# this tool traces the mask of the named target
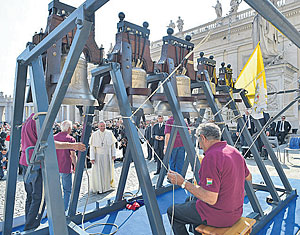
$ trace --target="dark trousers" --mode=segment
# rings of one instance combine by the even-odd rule
[[[196,208],[196,198],[192,198],[191,202],[188,197],[185,203],[181,204],[175,204],[174,207],[173,230],[174,234],[177,235],[189,235],[186,228],[186,224],[191,224],[194,228],[200,225],[201,224],[206,224],[206,221],[202,221],[202,220]],[[172,218],[172,216],[173,206],[170,206],[167,210],[168,217],[171,224]],[[199,235],[201,234],[196,231],[194,233],[195,235]]]
[[[285,138],[287,134],[284,132],[278,132],[276,135],[278,139],[278,141],[280,145],[284,143],[285,142]]]
[[[3,169],[2,162],[0,162],[0,178],[1,180],[4,176],[4,172]]]
[[[41,202],[42,196],[42,175],[41,170],[40,168],[37,172],[37,177],[36,177],[29,183],[24,183],[26,193],[25,214],[25,225],[24,230],[27,230],[32,229],[38,227],[40,223],[40,219],[37,218]],[[26,172],[27,168],[26,166],[22,166],[23,168],[23,177],[25,177]]]
[[[155,151],[158,156],[155,156],[158,158],[160,159],[157,159],[157,172],[160,172],[161,166],[161,161],[163,161],[164,155],[163,151],[163,147],[161,148],[159,148],[155,149]]]
[[[122,153],[124,159],[125,158],[126,150],[127,146],[126,146],[122,149]]]
[[[150,160],[152,159],[153,151],[152,153],[152,148],[150,147],[153,147],[153,140],[148,140],[149,142],[149,144],[147,144],[147,151],[148,155],[147,159]]]

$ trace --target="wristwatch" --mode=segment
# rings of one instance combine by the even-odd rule
[[[181,188],[185,189],[186,184],[187,180],[184,180],[181,186]]]

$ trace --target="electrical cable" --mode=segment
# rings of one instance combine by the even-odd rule
[[[85,171],[87,176],[88,188],[88,195],[85,203],[84,208],[82,215],[82,219],[81,223],[82,225],[82,229],[88,233],[90,235],[111,235],[115,234],[118,230],[119,229],[118,225],[117,225],[113,223],[94,223],[85,228],[84,224],[84,220],[86,212],[86,207],[87,209],[88,202],[90,195],[90,180],[88,171],[87,167],[87,163],[85,159]],[[102,232],[93,233],[89,233],[85,230],[87,230],[93,227],[94,227],[99,225],[104,226],[109,225],[115,227],[116,229],[115,231],[108,234],[100,233]]]

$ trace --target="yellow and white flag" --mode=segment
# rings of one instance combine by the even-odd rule
[[[262,55],[259,43],[258,44],[248,60],[246,64],[240,74],[235,83],[235,88],[242,88],[247,90],[247,95],[252,105],[252,114],[253,118],[258,119],[263,117],[263,112],[267,110],[267,88],[266,79],[263,61]]]

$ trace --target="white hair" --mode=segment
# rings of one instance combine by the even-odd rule
[[[212,123],[204,123],[200,124],[196,131],[196,134],[199,138],[201,134],[202,135],[207,139],[210,140],[220,140],[221,138],[221,131],[219,127],[216,124]]]
[[[61,130],[62,132],[66,132],[70,129],[68,128],[72,128],[72,121],[68,120],[66,120],[62,122],[61,125]]]
[[[104,120],[100,120],[102,121],[99,121],[98,125],[102,123],[106,125],[106,122]]]

